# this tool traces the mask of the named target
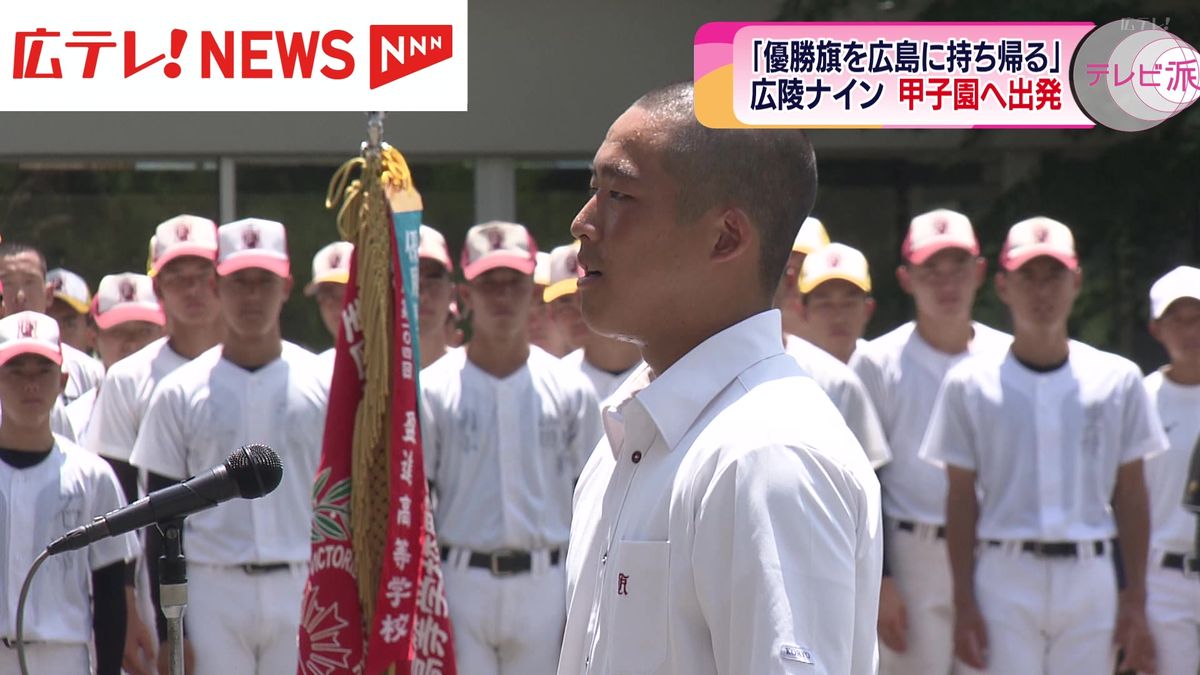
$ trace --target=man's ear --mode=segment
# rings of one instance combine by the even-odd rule
[[[751,222],[745,211],[739,208],[728,208],[723,211],[713,225],[717,230],[712,252],[713,261],[723,261],[730,260],[745,253],[756,239]]]
[[[911,276],[909,268],[905,265],[899,265],[896,269],[895,275],[899,285],[906,294],[912,295]]]

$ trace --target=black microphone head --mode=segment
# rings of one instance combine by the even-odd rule
[[[266,445],[258,444],[251,444],[236,450],[224,463],[227,471],[235,483],[242,498],[251,499],[261,497],[273,491],[280,483],[283,471],[280,459],[276,452]]]

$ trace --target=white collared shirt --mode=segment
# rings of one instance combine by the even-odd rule
[[[959,354],[948,354],[938,351],[921,338],[914,322],[909,322],[857,349],[851,362],[870,395],[885,429],[892,459],[879,473],[883,491],[883,510],[888,517],[938,525],[945,523],[945,499],[948,487],[945,471],[922,460],[919,451],[944,376],[956,364],[971,355],[1007,352],[1012,337],[980,323],[973,323],[974,335],[967,351]]]
[[[1168,446],[1157,414],[1142,383],[1141,371],[1129,360],[1071,340],[1067,364],[1050,373],[1040,373],[1023,366],[1011,353],[980,356],[955,367],[947,376],[930,421],[921,456],[943,467],[948,464],[975,472],[980,498],[977,537],[994,540],[1080,541],[1109,539],[1118,533],[1110,503],[1120,466],[1162,451]]]
[[[599,433],[599,404],[586,380],[579,372],[533,345],[524,366],[504,378],[493,377],[469,361],[466,349],[451,350],[420,373],[423,448],[427,474],[435,485],[437,500],[435,521],[440,543],[484,552],[502,549],[534,550],[564,545],[569,537],[572,489]]]
[[[890,461],[891,455],[881,421],[860,378],[850,367],[819,347],[800,337],[788,334],[786,338],[785,352],[797,361],[803,369],[809,373],[834,404],[862,446],[873,468],[877,469]]]
[[[1161,421],[1169,444],[1169,449],[1146,460],[1144,471],[1151,509],[1151,547],[1164,552],[1187,553],[1193,550],[1197,524],[1197,515],[1184,509],[1182,505],[1190,468],[1190,462],[1200,434],[1200,385],[1185,386],[1173,382],[1160,369],[1146,377],[1144,383]]]
[[[15,637],[19,595],[25,576],[37,555],[51,542],[67,532],[124,505],[124,499],[114,474],[106,461],[57,435],[50,455],[36,465],[20,470],[0,461],[0,567],[3,571],[3,581],[0,585],[0,637]],[[137,540],[131,532],[97,541],[84,548],[51,556],[40,568],[31,587],[25,610],[25,640],[88,644],[92,639],[91,573],[122,560],[133,560]]]
[[[252,372],[223,359],[220,344],[165,377],[153,395],[129,462],[163,476],[180,480],[220,465],[237,447],[260,442],[273,448],[283,463],[282,481],[274,491],[258,499],[236,499],[188,517],[184,523],[188,560],[217,565],[308,561],[311,553],[312,484],[321,450],[329,384],[315,354],[286,341],[279,358]]]
[[[568,354],[562,358],[563,362],[581,371],[588,379],[592,385],[598,401],[602,403],[644,362],[640,361],[621,373],[612,373],[597,367],[586,360],[584,350],[580,348]]]
[[[618,673],[764,675],[791,673],[874,674],[877,663],[876,618],[881,569],[879,486],[861,448],[822,390],[783,351],[780,314],[772,309],[749,318],[707,339],[653,380],[648,366],[640,369],[609,399],[604,412],[605,437],[591,456],[578,485],[567,561],[568,617],[558,672],[562,675]]]
[[[139,430],[152,396],[159,383],[170,373],[187,363],[188,359],[170,348],[167,337],[162,337],[116,363],[109,369],[99,390],[86,435],[79,440],[89,449],[99,455],[127,462],[135,444]]]

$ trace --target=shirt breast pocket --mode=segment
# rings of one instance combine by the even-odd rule
[[[611,664],[613,673],[634,675],[656,672],[666,659],[668,646],[669,541],[621,541],[619,545],[613,569],[614,573],[605,592],[613,594]]]

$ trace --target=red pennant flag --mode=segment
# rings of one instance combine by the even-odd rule
[[[416,278],[417,259],[415,235],[420,221],[420,203],[402,156],[387,147],[383,159],[400,197],[392,202],[401,206],[393,216],[382,198],[373,207],[368,184],[357,229],[335,359],[321,461],[314,485],[313,550],[302,613],[299,674],[308,675],[397,672],[403,675],[456,675],[450,624],[424,470],[419,429],[415,316],[411,316],[416,297],[406,295],[406,278],[411,287]],[[355,499],[353,488],[363,465],[354,454],[363,451],[361,409],[373,409],[371,375],[372,359],[380,359],[379,347],[387,350],[384,419],[388,422],[375,444],[386,448],[387,493]],[[363,536],[354,536],[352,505],[369,504],[368,513],[353,519],[364,530],[387,533],[382,547],[364,553]],[[362,301],[360,280],[386,290],[388,308],[380,314]],[[359,253],[388,251],[387,265],[377,256]],[[387,326],[370,324],[383,316],[393,318]],[[381,207],[388,212],[382,220],[369,209]],[[373,566],[364,566],[363,554],[371,557]],[[351,185],[349,199],[354,199],[358,185]],[[364,583],[362,569],[374,578]],[[363,180],[371,179],[369,163]],[[359,274],[359,265],[373,265]],[[381,225],[387,230],[364,231]],[[373,335],[374,349],[366,348]]]

